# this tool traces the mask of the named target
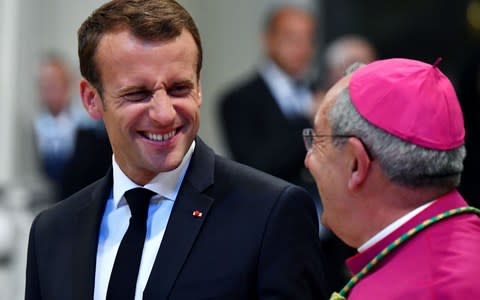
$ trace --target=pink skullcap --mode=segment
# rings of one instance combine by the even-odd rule
[[[419,61],[407,59],[387,59],[376,61],[360,68],[353,73],[349,87],[349,92],[354,106],[363,117],[376,126],[405,141],[427,148],[438,150],[447,150],[459,147],[464,143],[465,132],[462,112],[454,89],[448,78],[437,67]]]

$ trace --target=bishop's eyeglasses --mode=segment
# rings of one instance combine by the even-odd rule
[[[346,138],[355,137],[352,135],[336,135],[316,134],[315,131],[311,128],[305,128],[302,133],[304,144],[306,148],[307,151],[311,150],[314,143],[314,138],[329,138],[327,137],[334,138]]]

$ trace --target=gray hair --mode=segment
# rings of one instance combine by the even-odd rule
[[[360,139],[371,157],[378,161],[382,169],[392,182],[409,187],[432,187],[453,188],[459,185],[466,151],[463,145],[457,148],[445,151],[429,149],[406,142],[375,126],[362,117],[353,106],[347,87],[338,96],[329,113],[330,122],[333,135],[351,135]],[[333,144],[338,147],[344,146],[346,139],[334,139]]]

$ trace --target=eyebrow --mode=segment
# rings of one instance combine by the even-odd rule
[[[170,86],[173,85],[183,85],[188,87],[192,87],[194,86],[194,82],[193,81],[189,79],[184,79],[186,80],[182,80],[178,81],[174,80],[170,85]]]
[[[121,88],[116,91],[117,94],[125,94],[130,92],[139,91],[148,91],[152,90],[147,85],[143,84],[136,85],[133,83]],[[182,79],[178,80],[173,80],[169,81],[167,85],[167,89],[173,86],[185,86],[189,88],[193,88],[194,84],[193,80],[189,79]]]
[[[144,90],[148,90],[148,89],[145,85],[141,84],[143,85],[129,85],[125,87],[123,87],[118,90],[117,91],[118,94],[123,94],[135,91]]]

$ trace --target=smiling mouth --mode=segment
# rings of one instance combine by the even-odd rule
[[[167,141],[174,137],[177,132],[177,130],[172,130],[172,131],[165,134],[157,134],[149,132],[143,132],[142,135],[149,140],[153,141],[162,142]]]

